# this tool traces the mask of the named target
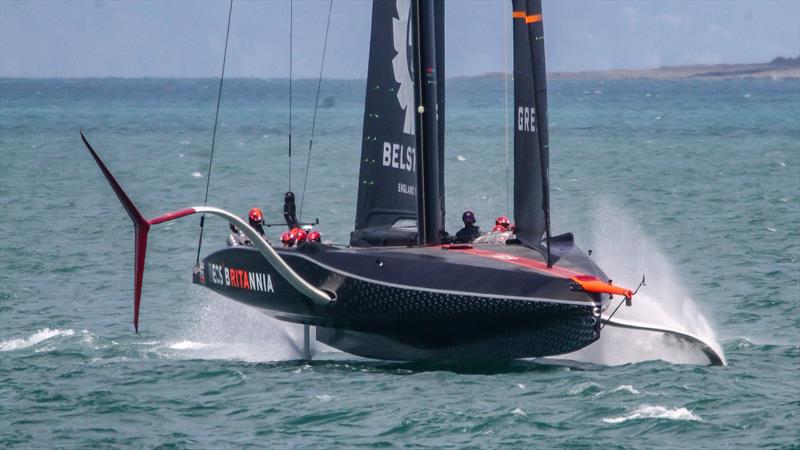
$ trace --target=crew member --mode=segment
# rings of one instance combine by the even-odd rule
[[[307,235],[306,231],[299,227],[291,230],[290,235],[295,245],[299,246],[306,241]]]
[[[265,240],[267,239],[266,234],[263,228],[264,221],[262,212],[260,208],[254,207],[249,211],[248,215],[248,219],[249,225],[257,231]],[[240,233],[241,245],[253,245],[249,238],[242,233]]]
[[[511,231],[512,229],[511,223],[508,217],[504,216],[498,216],[495,222],[495,227],[492,231],[500,231],[504,232],[507,231]]]
[[[281,236],[281,241],[284,247],[292,247],[294,243],[294,241],[289,231],[285,231]]]
[[[263,228],[264,221],[262,212],[260,208],[255,207],[250,210],[248,215],[248,219],[250,226],[254,228],[260,235],[266,239],[266,234]]]
[[[464,227],[456,233],[454,243],[469,243],[480,236],[481,232],[479,227],[475,225],[476,221],[474,213],[468,210],[463,213],[462,218],[464,225]]]
[[[310,242],[315,242],[320,243],[321,241],[321,235],[318,231],[314,230],[313,230],[308,233],[307,237],[307,241]]]
[[[300,227],[299,222],[296,216],[296,211],[295,196],[293,192],[290,191],[285,193],[284,202],[284,217],[289,230]]]
[[[496,220],[491,232],[478,238],[475,242],[479,243],[498,244],[505,243],[513,234],[513,226],[510,221],[506,216],[499,216]]]

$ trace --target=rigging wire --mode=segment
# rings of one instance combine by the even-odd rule
[[[229,5],[226,34],[221,73],[219,83],[214,124],[212,134],[211,147],[204,198],[204,206],[207,205],[210,183],[213,159],[215,147],[216,137],[221,99],[226,63],[232,12],[233,0],[230,0]],[[196,264],[198,264],[202,245],[203,234],[205,218],[205,213],[201,216],[200,225],[200,229],[196,260]]]
[[[325,33],[320,69],[319,74],[315,105],[312,122],[311,134],[308,151],[306,168],[298,217],[302,223],[302,216],[304,200],[307,184],[310,166],[310,162],[313,144],[317,114],[321,89],[321,85],[326,54],[329,31],[332,12],[332,8],[333,0],[330,0]]]
[[[623,303],[627,303],[630,307],[630,298],[623,298],[608,318],[605,323],[602,324],[600,328],[602,330],[607,324],[611,322],[611,320],[618,310],[619,310]],[[641,287],[647,286],[645,280],[645,276],[644,274],[641,281],[635,290],[631,295],[631,297],[637,294]],[[610,279],[609,282],[610,284]]]
[[[625,299],[623,298],[606,321],[606,322],[601,324],[600,330],[602,331],[602,330],[611,320],[616,313],[620,308],[625,301]]]
[[[509,157],[509,125],[508,118],[509,114],[508,107],[508,19],[508,2],[504,2],[504,14],[503,18],[504,30],[503,38],[504,56],[504,115],[505,123],[504,127],[505,153],[506,185],[506,216],[510,216],[510,180]]]
[[[289,166],[288,175],[288,191],[291,192],[292,156],[292,99],[293,61],[293,0],[290,0],[289,49],[289,110],[288,151]]]

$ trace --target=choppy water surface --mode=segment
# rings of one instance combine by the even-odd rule
[[[141,338],[130,327],[133,247],[130,222],[78,140],[81,125],[147,216],[202,202],[215,101],[216,80],[0,80],[0,442],[7,447],[220,447],[252,445],[262,447],[504,447],[613,445],[625,448],[800,446],[800,83],[795,81],[599,82],[552,82],[550,88],[553,232],[574,231],[579,245],[589,249],[617,284],[635,285],[644,272],[649,283],[624,317],[692,330],[721,344],[730,366],[707,368],[697,350],[660,335],[631,331],[607,332],[599,344],[570,357],[576,361],[519,361],[502,364],[455,366],[379,362],[356,358],[317,346],[313,363],[297,361],[300,331],[190,284],[190,271],[196,253],[197,219],[161,225],[152,232],[144,293]],[[264,207],[268,220],[279,217],[281,193],[288,188],[287,133],[287,85],[285,81],[234,80],[226,83],[209,204],[244,213],[253,204]],[[507,209],[502,80],[459,80],[448,83],[447,176],[449,228],[456,229],[461,210],[473,208],[483,226]],[[359,81],[325,81],[313,150],[303,216],[320,219],[326,238],[345,243],[354,218],[364,85]],[[292,189],[302,192],[315,82],[297,82]],[[207,226],[204,251],[223,245],[227,226],[213,219]]]

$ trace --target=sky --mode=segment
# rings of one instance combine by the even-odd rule
[[[221,69],[228,5],[228,1],[164,1],[88,0],[60,1],[28,0],[0,0],[0,77],[218,77]],[[597,1],[568,0],[545,0],[543,8],[548,71],[568,71],[652,68],[666,65],[765,62],[779,56],[800,56],[800,0],[711,0],[703,1],[641,0]],[[234,1],[226,77],[288,77],[289,35],[289,0]],[[460,76],[502,71],[505,65],[504,50],[510,31],[510,2],[491,0],[449,0],[446,4],[447,76]],[[368,54],[371,2],[363,0],[334,0],[324,77],[329,78],[365,78]],[[313,78],[318,76],[328,8],[328,0],[294,0],[294,77]]]

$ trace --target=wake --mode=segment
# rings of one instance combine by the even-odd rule
[[[74,330],[70,329],[65,330],[45,328],[38,331],[27,338],[18,338],[0,341],[0,352],[6,352],[30,348],[50,339],[61,336],[71,336],[75,334]]]
[[[625,422],[629,420],[659,419],[664,420],[691,421],[702,421],[702,418],[694,414],[693,411],[683,407],[677,408],[668,408],[661,406],[642,405],[634,411],[624,416],[608,418],[603,418],[603,422],[611,424],[616,424]]]

